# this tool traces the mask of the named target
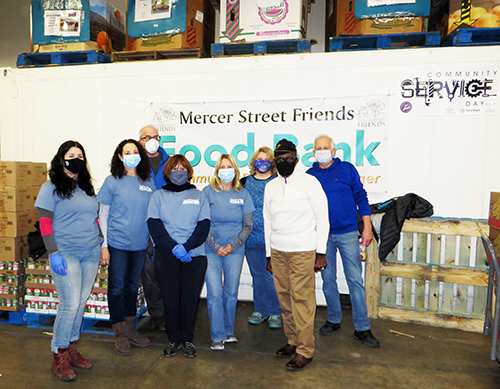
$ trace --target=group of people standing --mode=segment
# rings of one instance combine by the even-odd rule
[[[53,356],[52,370],[60,380],[69,381],[77,377],[72,367],[89,369],[93,365],[77,351],[84,308],[95,279],[99,262],[109,266],[108,301],[117,354],[124,356],[132,355],[132,346],[147,347],[151,341],[136,330],[136,299],[141,274],[149,310],[153,323],[167,332],[168,343],[164,351],[165,357],[174,357],[180,349],[188,359],[198,355],[193,340],[200,294],[205,281],[211,332],[211,350],[224,350],[226,344],[238,342],[234,327],[240,276],[245,255],[252,275],[255,311],[248,319],[249,324],[258,325],[266,321],[271,329],[283,328],[289,343],[276,352],[278,356],[292,358],[285,366],[290,370],[301,370],[312,361],[314,352],[315,272],[322,271],[324,290],[328,305],[328,320],[320,330],[320,335],[327,335],[340,328],[341,312],[336,280],[336,251],[340,250],[353,305],[354,337],[371,347],[380,347],[370,330],[359,257],[357,222],[358,209],[364,222],[363,244],[368,245],[372,238],[368,200],[356,169],[349,163],[334,158],[335,150],[333,142],[328,136],[317,137],[314,150],[317,161],[307,173],[294,171],[298,160],[295,145],[283,138],[274,149],[260,147],[250,158],[250,175],[242,178],[236,161],[230,154],[222,154],[217,161],[212,181],[201,192],[192,184],[193,168],[183,155],[170,156],[159,146],[160,138],[156,127],[147,126],[140,130],[139,141],[127,138],[118,144],[111,159],[110,172],[96,197],[83,145],[75,141],[67,141],[61,145],[51,162],[48,181],[42,186],[35,205],[39,212],[41,233],[50,258],[51,271],[60,299],[51,345]]]

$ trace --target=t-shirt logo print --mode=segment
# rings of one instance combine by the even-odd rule
[[[139,190],[148,192],[152,192],[152,189],[149,187],[145,185],[139,185]]]
[[[244,204],[244,199],[240,199],[236,198],[236,199],[231,198],[230,200],[230,204]]]
[[[199,205],[200,203],[199,199],[185,199],[182,204],[194,204]]]

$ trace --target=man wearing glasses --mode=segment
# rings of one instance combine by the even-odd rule
[[[353,335],[355,339],[362,341],[366,345],[373,348],[380,348],[380,343],[371,332],[366,303],[366,294],[363,282],[358,236],[358,209],[363,221],[362,244],[368,246],[373,238],[370,211],[367,195],[356,169],[351,163],[335,158],[335,146],[333,140],[325,135],[320,135],[314,141],[314,155],[317,161],[307,172],[317,178],[323,187],[329,202],[329,209],[330,233],[328,240],[326,256],[329,269],[322,271],[323,291],[327,302],[328,312],[327,321],[319,330],[320,335],[327,336],[340,329],[342,313],[336,275],[337,251],[340,253],[352,303],[353,319],[355,330]]]
[[[148,309],[154,328],[161,330],[165,330],[165,316],[162,295],[156,280],[152,257],[154,252],[152,242],[150,240],[145,263],[141,277]],[[160,145],[160,137],[157,129],[153,125],[149,125],[142,128],[139,133],[139,142],[144,148],[148,155],[151,167],[151,177],[155,184],[157,190],[162,188],[166,183],[163,173],[163,168],[170,157]]]
[[[276,146],[274,154],[279,176],[266,185],[264,195],[264,224],[266,248],[266,255],[268,259],[268,270],[272,272],[283,316],[283,329],[289,342],[275,353],[280,357],[292,357],[286,365],[286,369],[294,371],[301,370],[312,361],[315,348],[314,331],[314,320],[316,307],[315,288],[315,271],[323,270],[326,266],[326,250],[329,228],[327,198],[318,180],[311,175],[295,170],[298,161],[295,144],[283,138]]]

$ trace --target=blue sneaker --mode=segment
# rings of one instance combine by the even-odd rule
[[[269,319],[268,324],[270,329],[280,329],[282,326],[282,317],[279,315],[271,315]]]
[[[260,324],[268,320],[269,320],[270,316],[268,315],[264,315],[260,313],[256,312],[254,312],[248,319],[249,324],[256,325]]]

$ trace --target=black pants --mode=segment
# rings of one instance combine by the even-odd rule
[[[164,305],[162,299],[162,295],[156,279],[156,275],[154,270],[152,257],[154,251],[152,242],[150,239],[144,266],[141,277],[149,314],[153,318],[160,317],[164,317]]]
[[[182,262],[172,254],[163,252],[156,247],[154,262],[154,268],[159,287],[162,293],[165,311],[166,332],[170,342],[179,343],[192,342],[193,340],[200,294],[202,289],[207,265],[207,260],[206,256],[202,256],[192,257],[192,261],[188,263]]]

